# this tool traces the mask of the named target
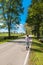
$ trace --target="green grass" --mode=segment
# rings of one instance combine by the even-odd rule
[[[31,50],[30,54],[29,65],[43,65],[43,43],[42,43],[37,40],[33,39],[32,47]]]
[[[21,34],[15,33],[16,34],[12,33],[11,32],[11,36],[15,36],[15,38],[12,37],[11,39],[6,39],[2,38],[5,37],[3,36],[8,37],[8,33],[0,33],[0,44],[7,42],[11,40],[17,39],[16,38],[17,35],[17,38],[20,38],[25,35]]]
[[[3,43],[8,42],[14,39],[5,39],[7,40],[2,40],[0,43],[1,44],[5,44]]]
[[[11,36],[18,36],[22,34],[15,33],[11,33]],[[0,33],[0,36],[8,36],[8,33]]]

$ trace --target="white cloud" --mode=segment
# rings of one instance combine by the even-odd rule
[[[3,29],[0,29],[0,32],[8,32],[7,28],[6,30],[4,29]]]
[[[0,23],[0,25],[3,25],[3,23]]]
[[[25,33],[24,26],[25,25],[21,24],[16,26],[19,27],[18,30],[15,30],[16,32],[21,33]],[[6,29],[0,29],[0,32],[8,32],[8,29],[4,28]],[[10,30],[13,31],[14,33],[14,30]],[[0,25],[2,25],[1,22]]]
[[[22,24],[20,24],[19,27],[20,28],[16,31],[19,33],[25,33],[24,29],[24,25]]]

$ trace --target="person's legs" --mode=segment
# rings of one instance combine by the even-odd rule
[[[29,49],[29,41],[27,44],[27,45]]]
[[[29,43],[27,41],[26,45],[26,49],[27,51],[29,47]]]

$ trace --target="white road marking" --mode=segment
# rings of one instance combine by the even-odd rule
[[[26,56],[25,60],[23,65],[26,65],[27,61],[27,60],[29,57],[29,55],[30,49],[29,49]]]
[[[27,63],[27,59],[28,61],[30,50],[32,42],[29,47],[29,49],[25,58],[24,64],[22,65],[26,65]]]

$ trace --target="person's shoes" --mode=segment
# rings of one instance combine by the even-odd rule
[[[29,49],[29,46],[28,47]]]
[[[28,50],[28,47],[26,47],[26,50]]]

